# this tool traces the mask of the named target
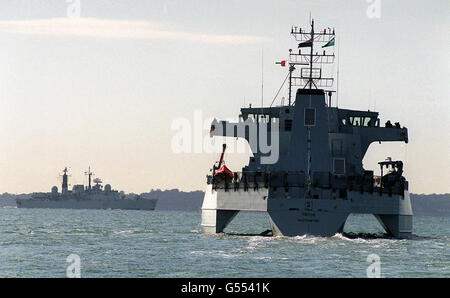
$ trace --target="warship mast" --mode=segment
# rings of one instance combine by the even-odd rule
[[[325,43],[321,48],[334,47],[335,31],[324,29],[323,31],[315,32],[314,25],[314,19],[311,19],[311,30],[309,33],[301,28],[293,27],[290,34],[293,35],[296,41],[299,41],[298,47],[299,49],[298,54],[292,53],[292,49],[289,50],[289,62],[290,66],[289,71],[289,105],[291,105],[291,90],[292,86],[304,87],[302,89],[318,89],[318,87],[332,87],[333,81],[333,77],[322,77],[322,64],[330,64],[334,63],[335,54],[327,54],[325,49],[321,55],[317,51],[314,55],[314,46],[315,42],[319,42]],[[305,198],[311,198],[311,193],[312,175],[311,170],[312,166],[311,151],[311,127],[314,125],[306,125],[307,129],[307,173]],[[295,69],[295,65],[305,65],[309,66],[300,69],[300,76],[292,76],[292,73]],[[300,48],[310,47],[309,54],[302,53]],[[331,95],[333,91],[328,92],[330,97],[329,102],[331,106]],[[307,209],[310,208],[311,203],[307,200]],[[310,98],[309,103],[309,108],[312,108]],[[319,67],[312,67],[316,65],[317,63]]]
[[[89,176],[88,177],[88,190],[91,190],[91,177],[95,174],[90,171],[90,165],[87,172],[85,172],[85,175]]]
[[[63,171],[63,176],[62,174],[63,179],[62,186],[62,194],[67,193],[68,189],[68,176],[67,174],[68,170],[66,166]]]
[[[313,54],[314,34],[314,19],[312,19],[311,26],[311,42],[310,59],[310,66],[309,77],[308,82],[305,87],[305,89],[308,85],[309,82],[310,89],[312,89],[313,82],[312,77],[312,70],[313,62],[312,64]],[[314,83],[314,85],[317,90],[317,87]]]
[[[322,64],[333,64],[335,59],[334,48],[332,54],[328,54],[324,49],[322,54],[318,52],[314,53],[314,45],[317,43],[323,43],[322,48],[334,47],[335,43],[335,30],[330,28],[319,31],[315,31],[314,26],[314,18],[311,22],[311,31],[308,32],[298,27],[291,27],[291,34],[299,44],[298,45],[299,53],[294,53],[289,49],[289,64],[293,67],[288,70],[292,73],[295,69],[295,65],[304,65],[308,66],[300,69],[300,75],[294,76],[290,75],[289,89],[293,86],[298,86],[307,89],[309,85],[309,89],[318,89],[321,87],[332,88],[334,79],[331,77],[326,77],[322,75]],[[310,50],[309,53],[302,53],[301,48],[308,48],[309,46]],[[291,90],[289,90],[289,95],[291,94]]]

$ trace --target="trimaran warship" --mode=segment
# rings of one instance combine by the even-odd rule
[[[71,191],[68,188],[68,172],[67,167],[63,170],[62,181],[62,190],[60,194],[57,187],[53,186],[50,193],[33,193],[31,199],[16,199],[16,204],[18,208],[54,208],[77,209],[114,209],[137,210],[154,210],[158,199],[152,198],[147,198],[140,195],[127,195],[112,189],[110,184],[106,184],[103,190],[101,179],[97,178],[93,179],[94,185],[91,187],[91,177],[94,175],[90,169],[85,173],[88,177],[88,186],[81,185],[74,185]]]
[[[409,238],[412,234],[412,211],[407,182],[403,175],[403,163],[389,158],[379,163],[381,170],[381,176],[375,176],[373,170],[364,169],[362,162],[371,142],[399,141],[408,143],[408,131],[398,123],[393,124],[389,121],[382,127],[377,112],[345,109],[332,106],[333,78],[324,76],[321,68],[334,62],[335,30],[330,28],[315,32],[313,19],[309,31],[293,26],[290,33],[298,43],[298,51],[289,50],[289,60],[276,63],[289,67],[287,76],[289,84],[288,105],[242,108],[238,123],[214,120],[211,126],[210,136],[244,138],[249,144],[253,154],[241,172],[231,172],[223,162],[224,147],[220,161],[213,166],[211,175],[207,175],[207,186],[202,207],[201,225],[206,233],[221,233],[239,211],[266,211],[269,216],[273,235],[295,236],[302,235],[331,236],[343,232],[346,220],[350,214],[373,214],[388,234],[396,238]],[[260,139],[267,134],[266,144],[279,144],[279,156],[275,162],[268,162],[268,153]],[[292,102],[291,90],[297,86],[295,97]],[[314,51],[321,46],[320,52]],[[388,171],[383,175],[384,167]]]

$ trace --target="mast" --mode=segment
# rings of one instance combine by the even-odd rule
[[[67,173],[68,171],[66,166],[63,171],[63,176],[62,174],[63,179],[62,184],[62,193],[66,193],[68,190],[68,177]]]
[[[298,86],[304,89],[317,89],[325,87],[332,87],[333,83],[333,77],[327,77],[322,75],[322,66],[325,64],[330,64],[334,63],[335,53],[334,55],[335,35],[335,31],[330,28],[315,32],[314,19],[310,19],[310,24],[311,28],[310,32],[305,31],[297,27],[292,27],[291,32],[296,41],[300,42],[298,45],[298,53],[293,53],[291,48],[289,51],[289,62],[290,66],[289,71],[289,105],[291,105],[291,90],[292,86]],[[311,126],[307,126],[307,170],[305,198],[311,199],[312,175],[312,168],[311,149],[312,137]],[[319,54],[319,52],[314,53],[314,45],[317,43],[322,43],[323,52]],[[306,65],[307,67],[300,68],[300,74],[293,75],[296,65]],[[331,98],[332,90],[326,90],[329,96],[328,105],[331,106]],[[327,54],[326,52],[328,47],[333,48],[333,54]],[[309,53],[302,53],[302,48],[309,48]],[[310,208],[310,202],[306,202],[306,209]],[[309,104],[310,109],[312,104],[310,95]]]
[[[295,40],[299,42],[298,47],[298,53],[292,51],[292,49],[289,50],[289,58],[290,72],[294,72],[296,70],[295,65],[303,65],[308,66],[300,68],[299,74],[294,75],[291,73],[289,77],[289,89],[294,86],[298,86],[307,89],[332,88],[334,80],[332,76],[327,77],[323,75],[322,66],[328,64],[333,64],[335,57],[334,51],[335,39],[335,30],[330,28],[319,31],[315,31],[315,23],[313,18],[310,23],[311,29],[309,32],[299,27],[292,27],[291,32]],[[314,52],[314,48],[316,44],[321,45],[322,53]],[[302,48],[310,48],[308,53],[302,53]],[[332,53],[326,53],[330,47],[332,49]],[[289,94],[291,94],[291,90],[289,90]]]
[[[91,190],[91,176],[94,175],[90,170],[90,165],[87,172],[85,172],[85,175],[89,176],[88,177],[88,190]]]
[[[291,100],[292,78],[292,74],[295,69],[294,65],[291,63],[289,63],[289,86],[288,103],[289,107],[291,104]],[[289,49],[289,53],[291,54],[292,50],[293,49]]]
[[[261,65],[261,80],[262,78],[261,85],[261,107],[264,107],[264,49],[262,48]]]
[[[313,62],[312,64],[313,59],[313,55],[314,35],[314,19],[312,19],[311,26],[311,42],[310,59],[310,67],[308,83],[309,82],[310,89],[312,89],[313,80],[312,79],[312,70]],[[315,86],[316,88],[317,90],[317,86]],[[305,86],[306,87],[308,84]]]
[[[291,27],[291,35],[299,42],[298,47],[298,53],[289,48],[289,69],[288,106],[292,105],[292,87],[298,86],[304,89],[323,89],[330,95],[335,90],[330,90],[333,86],[334,79],[332,74],[329,76],[323,76],[322,65],[333,64],[335,59],[334,47],[335,45],[335,30],[330,28],[324,29],[320,31],[315,31],[315,23],[313,18],[310,23],[311,29],[309,32],[299,27],[295,26]],[[314,52],[314,46],[317,44],[321,45],[322,53]],[[276,63],[284,67],[286,63],[286,59]],[[308,53],[302,53],[302,48],[310,48]],[[296,65],[308,66],[299,68],[299,72],[297,72]],[[331,47],[332,53],[327,53]],[[328,104],[331,106],[331,96]]]

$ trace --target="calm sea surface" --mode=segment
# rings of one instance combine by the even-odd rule
[[[380,261],[381,277],[450,277],[450,218],[414,217],[414,240],[394,240],[381,237],[382,230],[375,218],[369,215],[350,216],[345,227],[346,236],[338,234],[331,238],[315,237],[266,237],[254,235],[271,228],[266,213],[240,213],[226,230],[227,234],[206,235],[201,232],[199,212],[87,210],[17,209],[5,207],[0,209],[0,277],[65,277],[68,265],[67,257],[73,253],[80,257],[81,277],[365,277],[368,266],[367,257],[372,254],[379,255]]]

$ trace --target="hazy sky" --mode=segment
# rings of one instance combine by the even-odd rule
[[[339,52],[339,107],[379,111],[382,123],[389,119],[408,127],[410,141],[407,145],[398,142],[371,145],[364,161],[364,167],[378,171],[377,162],[388,157],[405,160],[405,174],[410,183],[410,191],[417,193],[450,193],[450,121],[449,86],[450,4],[448,0],[418,1],[378,0],[380,10],[368,10],[375,0],[329,1],[205,1],[103,1],[83,0],[79,1],[49,0],[32,1],[2,0],[0,8],[0,192],[18,193],[49,190],[52,185],[60,185],[58,175],[65,166],[71,167],[71,184],[87,182],[83,173],[89,165],[98,176],[118,190],[142,192],[155,188],[178,188],[184,190],[201,190],[205,188],[206,175],[219,154],[174,154],[170,142],[177,131],[171,130],[172,122],[183,117],[193,122],[195,110],[201,111],[202,117],[235,118],[243,104],[256,106],[261,103],[262,51],[264,71],[264,103],[271,102],[287,72],[273,62],[287,57],[287,50],[296,46],[290,34],[291,24],[307,28],[310,11],[318,28],[335,27]],[[248,154],[228,154],[225,159],[232,170],[238,170],[247,162]]]

